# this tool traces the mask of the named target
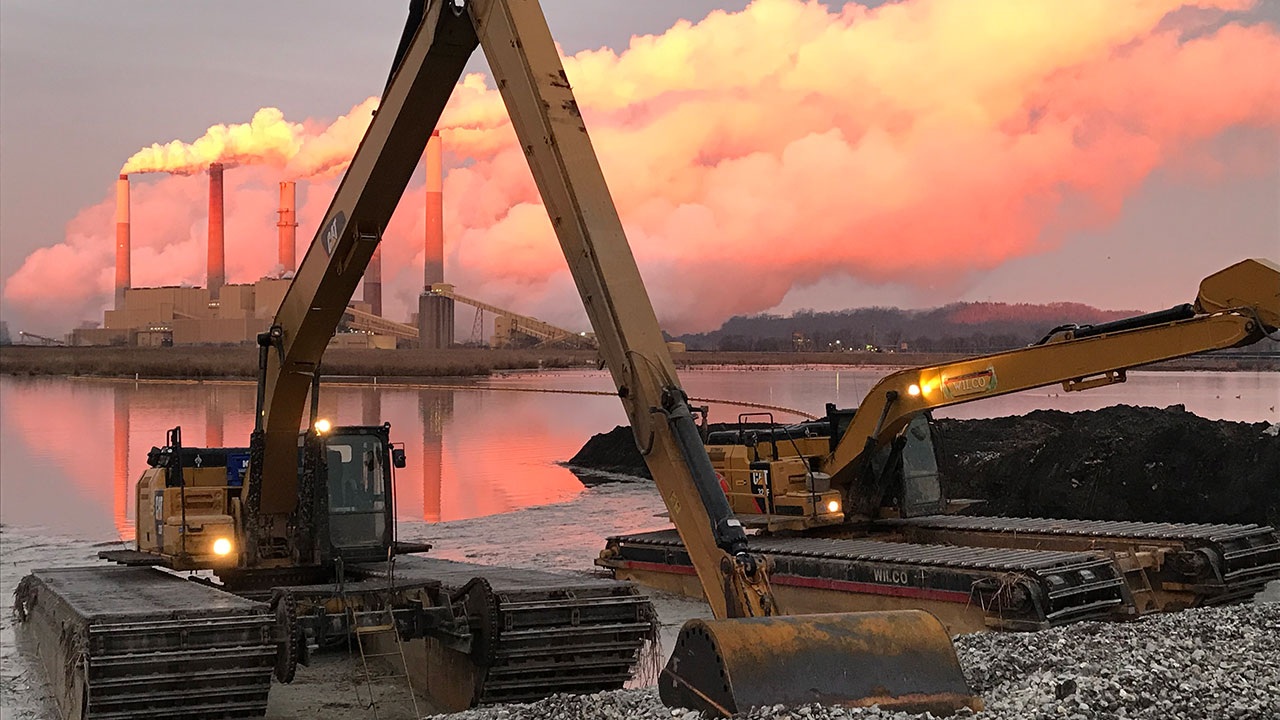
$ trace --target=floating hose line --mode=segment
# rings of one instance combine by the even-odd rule
[[[439,383],[383,382],[365,382],[333,379],[324,381],[324,387],[372,387],[394,389],[451,391],[496,391],[618,397],[615,391],[590,390],[559,388],[512,387],[479,384],[471,385]],[[714,398],[688,397],[693,402],[760,409],[790,414],[809,420],[815,420],[819,417],[800,410],[772,404]],[[199,384],[222,385],[256,385],[255,381],[231,379],[195,380],[185,379],[152,379],[98,378],[75,376],[75,380],[125,381],[137,384]]]

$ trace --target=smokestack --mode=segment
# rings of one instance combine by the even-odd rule
[[[451,347],[454,331],[454,299],[431,293],[431,285],[444,282],[443,267],[442,165],[442,149],[440,135],[436,130],[431,136],[426,147],[426,199],[425,222],[424,291],[419,297],[418,318],[419,346],[424,349],[445,349]]]
[[[294,181],[281,181],[280,186],[280,199],[278,227],[279,231],[279,245],[278,250],[279,264],[287,271],[296,271],[296,229],[298,225],[296,221],[296,190]]]
[[[128,176],[122,173],[117,180],[116,243],[115,310],[124,310],[125,291],[130,287],[131,279],[130,201],[130,189]]]
[[[444,282],[443,269],[442,165],[442,149],[439,130],[432,133],[426,148],[426,184],[424,289],[429,291],[432,284]]]
[[[223,165],[219,163],[211,163],[208,170],[209,174],[208,254],[207,278],[210,300],[218,300],[220,293],[220,289],[225,283],[224,219],[223,196]]]
[[[380,242],[375,248],[367,267],[364,277],[364,301],[371,306],[371,312],[378,316],[382,316],[382,293],[381,270],[381,247]]]
[[[381,391],[375,386],[362,389],[361,405],[362,413],[362,424],[368,426],[378,426],[382,421],[381,398]]]

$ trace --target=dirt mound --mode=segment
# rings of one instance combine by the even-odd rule
[[[652,479],[647,467],[635,444],[633,435],[629,426],[617,426],[608,432],[593,435],[581,449],[566,463],[569,469],[619,474]]]
[[[1163,409],[1120,405],[1094,411],[1071,413],[1043,410],[1022,416],[977,420],[937,420],[935,426],[939,465],[948,496],[987,499],[980,512],[988,514],[1180,522],[1224,522],[1271,524],[1280,523],[1280,437],[1265,423],[1212,421],[1187,412],[1179,405]]]
[[[946,494],[954,498],[979,498],[988,502],[970,511],[985,514],[1152,521],[1280,524],[1280,428],[1263,423],[1214,421],[1190,414],[1181,405],[1164,408],[1117,406],[1086,412],[1035,411],[1023,416],[976,420],[936,420],[935,427],[939,466]],[[572,467],[650,477],[627,428],[621,427],[593,437],[568,464]]]

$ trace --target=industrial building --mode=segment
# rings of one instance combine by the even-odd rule
[[[132,287],[131,279],[130,181],[127,175],[120,175],[117,182],[116,225],[116,261],[114,307],[106,311],[101,327],[80,327],[66,337],[69,345],[124,345],[153,346],[250,343],[270,325],[296,269],[296,182],[280,181],[280,203],[278,213],[278,265],[284,270],[278,277],[264,277],[251,284],[226,284],[225,262],[223,165],[215,162],[208,167],[209,197],[207,256],[207,286]],[[365,279],[365,300],[351,304],[356,310],[381,315],[380,263],[372,263]],[[359,330],[336,334],[333,344],[348,347],[396,347],[396,338]]]
[[[296,187],[293,181],[280,181],[278,233],[278,262],[283,271],[278,277],[265,277],[248,284],[226,284],[223,185],[224,165],[215,162],[208,166],[209,193],[207,257],[207,286],[132,287],[131,278],[130,179],[120,174],[116,188],[116,255],[114,308],[106,311],[101,327],[79,327],[67,336],[67,344],[153,346],[251,343],[269,327],[296,270]],[[392,349],[400,345],[442,350],[454,344],[455,306],[460,302],[476,309],[477,330],[487,312],[494,320],[493,344],[497,347],[523,347],[552,344],[593,347],[595,337],[589,333],[576,333],[457,294],[444,278],[443,210],[442,193],[443,167],[441,141],[438,131],[432,135],[426,149],[425,258],[423,284],[416,311],[407,324],[383,318],[381,248],[376,249],[363,276],[363,301],[353,302],[330,346]]]
[[[116,275],[114,308],[106,311],[102,327],[76,329],[67,337],[70,345],[121,345],[164,346],[178,344],[233,344],[249,342],[269,326],[296,268],[294,245],[296,236],[295,185],[292,181],[280,182],[279,261],[285,272],[282,277],[261,279],[251,284],[226,284],[225,279],[225,251],[223,193],[223,165],[215,163],[208,167],[209,188],[207,288],[179,286],[139,288],[131,286],[130,188],[128,175],[120,175],[117,184],[116,235]]]

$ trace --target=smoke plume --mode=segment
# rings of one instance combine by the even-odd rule
[[[871,9],[854,4],[835,9],[802,0],[758,0],[740,13],[715,12],[698,22],[681,21],[661,35],[634,37],[626,51],[584,51],[563,60],[663,325],[672,332],[709,329],[730,316],[774,308],[789,290],[832,277],[956,288],[1010,259],[1053,248],[1072,232],[1107,226],[1153,170],[1172,165],[1219,175],[1250,171],[1204,162],[1206,145],[1230,128],[1280,134],[1280,34],[1273,25],[1243,23],[1235,13],[1251,6],[1245,0],[1079,0],[1069,3],[1010,0],[905,0]],[[445,183],[446,276],[467,294],[567,325],[583,322],[579,302],[499,95],[481,76],[468,76],[457,88],[441,123],[449,173]],[[246,166],[227,173],[229,280],[252,281],[273,266],[274,201],[257,195],[283,176],[308,180],[299,209],[300,237],[310,238],[377,102],[371,97],[331,124],[288,122],[277,109],[261,109],[248,124],[214,126],[199,141],[146,147],[125,163],[126,172],[193,173],[214,160]],[[8,301],[48,307],[51,293],[80,316],[107,303],[113,231],[109,198],[77,215],[61,244],[35,252],[7,284]],[[135,282],[203,282],[202,188],[196,178],[169,177],[138,185],[134,194]],[[384,236],[384,290],[389,317],[406,317],[421,286],[422,192],[418,177]]]

